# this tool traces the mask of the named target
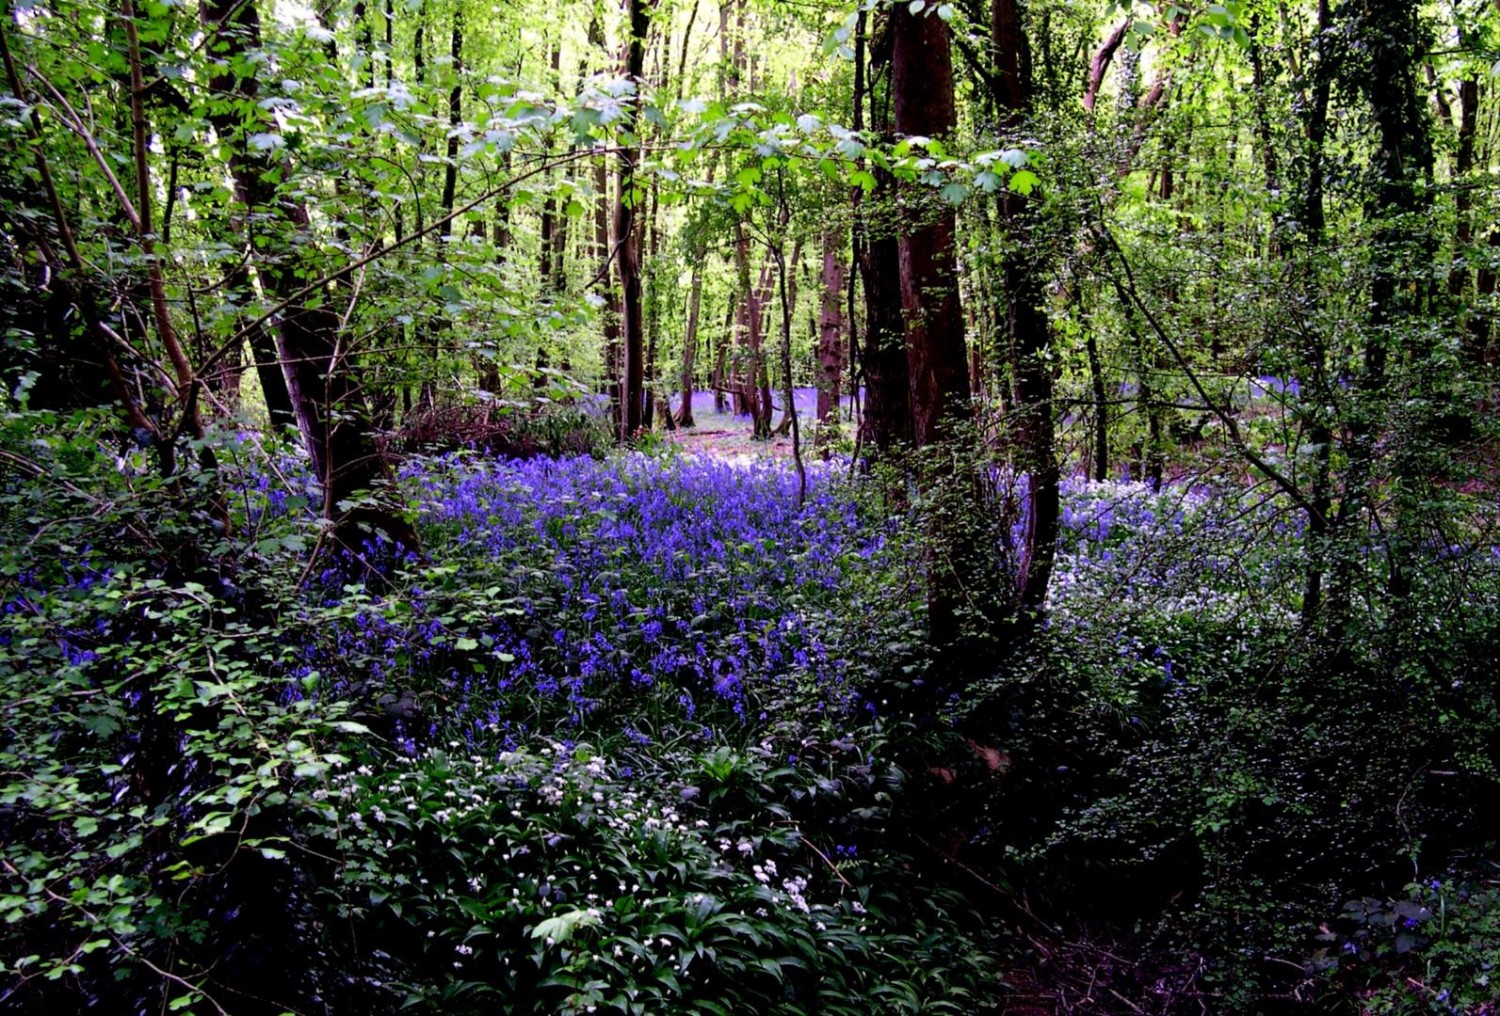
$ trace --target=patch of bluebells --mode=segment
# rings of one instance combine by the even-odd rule
[[[812,708],[844,711],[858,704],[849,656],[830,636],[833,615],[849,611],[850,577],[882,568],[883,531],[867,522],[832,470],[814,469],[807,501],[798,505],[796,475],[777,465],[736,466],[691,456],[667,462],[639,456],[499,461],[459,455],[408,462],[400,481],[419,504],[428,545],[443,547],[442,567],[418,574],[423,594],[406,594],[382,623],[367,619],[328,638],[324,654],[387,654],[373,675],[388,683],[395,672],[446,668],[443,694],[450,716],[475,739],[491,739],[513,717],[541,712],[576,727],[619,722],[653,702],[658,722],[750,724],[767,697],[810,696]]]
[[[872,707],[858,694],[896,623],[910,623],[921,597],[909,588],[918,552],[865,510],[837,468],[814,466],[807,501],[799,506],[794,471],[778,463],[732,464],[713,459],[630,456],[502,461],[461,454],[409,460],[398,479],[407,500],[415,505],[433,566],[412,566],[384,593],[329,583],[322,602],[304,601],[304,627],[317,633],[289,674],[288,697],[297,697],[315,672],[323,688],[338,695],[383,694],[411,688],[472,739],[514,745],[529,731],[561,724],[635,739],[645,729],[759,725],[795,710],[839,715]],[[1145,619],[1179,618],[1229,624],[1246,636],[1294,624],[1304,571],[1303,515],[1262,489],[1069,480],[1063,482],[1061,538],[1048,600],[1049,624],[1060,636],[1109,655],[1108,669],[1137,686],[1149,681],[1174,694],[1185,690],[1185,670],[1138,626]],[[1025,505],[1024,478],[995,477],[1011,505]],[[419,739],[439,733],[427,717],[400,724],[403,734]],[[1000,553],[1014,556],[1026,521],[1021,517]]]

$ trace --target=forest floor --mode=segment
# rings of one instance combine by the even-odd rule
[[[790,433],[759,441],[752,436],[750,417],[729,411],[721,413],[715,410],[713,393],[699,390],[693,397],[694,426],[662,432],[663,439],[685,451],[731,461],[749,462],[765,458],[790,459],[793,455],[793,442]],[[804,456],[811,458],[816,420],[816,388],[808,387],[794,390],[794,403],[797,411],[801,445]],[[784,400],[778,395],[774,400],[773,425],[781,423],[784,417]],[[850,399],[843,399],[842,427],[852,430]],[[680,404],[680,397],[673,397],[674,410]]]

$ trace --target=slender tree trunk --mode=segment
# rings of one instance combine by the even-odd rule
[[[653,428],[656,416],[657,384],[659,377],[659,273],[657,269],[658,235],[656,228],[656,189],[653,181],[648,203],[646,220],[644,226],[644,240],[650,242],[644,260],[644,330],[646,346],[642,429],[648,431]]]
[[[766,268],[762,269],[760,286],[752,282],[749,264],[750,238],[742,223],[736,222],[734,248],[739,285],[744,297],[738,316],[737,327],[742,344],[738,358],[743,371],[739,380],[736,409],[751,416],[752,434],[757,440],[770,437],[770,419],[769,392],[761,393],[763,372],[761,324],[762,318],[762,288],[768,273]]]
[[[1036,213],[1033,199],[1008,191],[1000,203],[1008,237],[1002,271],[1023,462],[1029,477],[1024,542],[1019,566],[1019,601],[1024,609],[1035,611],[1042,607],[1051,575],[1060,523],[1060,477],[1056,454],[1050,326],[1044,307],[1044,263],[1034,241]],[[1030,52],[1020,0],[994,0],[991,24],[996,63],[996,103],[1003,126],[1012,129],[1023,124],[1031,112]]]
[[[782,311],[781,332],[781,355],[785,397],[788,405],[793,457],[799,480],[799,506],[805,502],[807,490],[807,476],[801,450],[800,426],[794,403],[794,388],[792,379],[791,342],[792,309],[796,297],[789,291],[787,265],[778,242],[773,248],[776,259]],[[783,192],[782,225],[784,229],[788,213]]]
[[[1095,481],[1102,482],[1108,479],[1110,458],[1109,439],[1109,402],[1104,370],[1095,336],[1091,329],[1086,335],[1085,346],[1089,370],[1091,390],[1094,401],[1092,450],[1092,476]]]
[[[541,207],[539,228],[538,265],[541,295],[544,300],[556,289],[555,267],[557,260],[555,231],[558,219],[558,199],[552,185],[552,174],[548,173],[544,178],[547,193]],[[551,85],[555,91],[560,89],[561,46],[559,40],[551,44],[549,61]]]
[[[772,280],[773,284],[784,281],[785,285],[780,286],[781,303],[790,300],[790,304],[782,309],[790,316],[794,311],[797,299],[797,280],[795,267],[801,263],[802,239],[799,235],[794,242],[790,263],[794,268],[787,279],[781,280],[787,260],[784,255],[781,238],[787,226],[784,222],[778,228],[777,238],[771,243],[769,251],[777,273],[776,279]],[[782,372],[782,386],[787,394],[782,417],[772,430],[773,436],[783,436],[791,433],[795,419],[793,376],[789,360]],[[762,307],[769,306],[771,293],[767,292]],[[770,357],[766,355],[767,373],[769,377]],[[784,208],[782,214],[784,219],[790,216]]]
[[[1488,328],[1483,315],[1474,313],[1463,300],[1471,274],[1466,263],[1473,255],[1474,232],[1473,205],[1470,176],[1474,167],[1481,85],[1477,77],[1469,76],[1460,83],[1460,103],[1456,150],[1453,157],[1451,177],[1455,187],[1455,225],[1453,266],[1450,270],[1447,287],[1451,302],[1458,310],[1459,323],[1465,336],[1464,351],[1469,365],[1483,365],[1488,338]]]
[[[826,423],[831,415],[836,418],[841,399],[842,366],[844,361],[842,303],[844,284],[844,265],[840,258],[838,234],[830,231],[823,236],[822,288],[819,319],[819,342],[818,347],[820,375],[817,397],[817,417],[820,423]]]
[[[509,196],[504,193],[494,198],[492,240],[493,260],[498,266],[508,262],[508,249],[511,243],[511,208]],[[504,176],[508,178],[513,174],[513,150],[507,150],[501,157],[501,170]]]
[[[616,197],[614,233],[619,250],[617,254],[621,279],[622,385],[621,440],[633,440],[642,425],[644,370],[644,345],[639,247],[635,235],[635,208],[638,202],[636,175],[636,153],[632,142],[622,146],[618,171],[620,192]],[[650,0],[626,0],[628,36],[624,72],[639,90],[643,83],[645,48],[651,20]],[[639,119],[639,103],[633,99],[626,107],[621,126],[623,136],[634,137]]]
[[[690,284],[687,321],[685,326],[683,355],[680,379],[681,403],[677,418],[678,425],[685,428],[695,426],[692,403],[694,388],[694,370],[698,341],[698,330],[703,284],[702,262],[706,255],[706,251],[696,251]]]
[[[1334,433],[1330,415],[1334,394],[1328,378],[1327,342],[1315,324],[1304,330],[1301,361],[1313,409],[1308,441],[1314,450],[1313,476],[1310,491],[1306,542],[1307,566],[1301,615],[1304,626],[1310,627],[1318,621],[1324,607],[1324,581],[1332,549],[1330,545],[1333,525],[1332,456]],[[1308,252],[1319,252],[1325,243],[1324,165],[1328,110],[1336,66],[1328,45],[1332,28],[1330,0],[1318,0],[1316,63],[1307,117],[1305,151],[1306,178],[1301,197],[1301,216],[1305,230],[1303,238]],[[1315,294],[1308,293],[1308,301],[1316,300]]]

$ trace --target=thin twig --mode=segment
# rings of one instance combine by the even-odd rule
[[[855,888],[852,884],[838,869],[827,855],[822,851],[809,839],[805,837],[801,839],[805,845],[821,858],[842,884],[850,889]]]

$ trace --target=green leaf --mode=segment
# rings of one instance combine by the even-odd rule
[[[1027,169],[1021,169],[1012,174],[1009,181],[1009,190],[1024,196],[1029,195],[1040,182],[1039,176]]]

